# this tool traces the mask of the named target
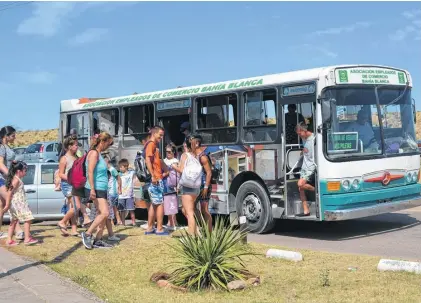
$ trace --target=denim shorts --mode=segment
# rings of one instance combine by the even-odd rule
[[[65,197],[67,198],[72,197],[72,186],[66,182],[64,181],[62,181],[61,184],[61,190],[64,196]]]
[[[150,202],[155,205],[161,205],[163,202],[163,200],[164,186],[162,181],[159,181],[158,184],[153,184],[151,183],[148,188],[149,198],[150,198]]]
[[[134,198],[127,198],[125,199],[118,199],[118,204],[117,209],[120,211],[131,211],[135,210],[134,203]]]
[[[1,178],[0,179],[0,187],[6,186],[5,185],[5,180]]]
[[[202,192],[204,188],[204,184],[202,184],[200,190],[200,192],[197,198],[196,197],[196,202],[204,203],[208,203],[209,202],[212,190],[212,185],[208,187],[208,189],[207,194],[205,198],[202,197]]]
[[[198,196],[200,192],[200,188],[192,188],[184,186],[180,186],[179,191],[179,195],[194,195]]]

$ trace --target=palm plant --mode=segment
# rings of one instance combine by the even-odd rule
[[[241,231],[236,229],[220,216],[216,218],[215,225],[212,232],[209,231],[206,223],[202,216],[198,219],[196,218],[198,229],[200,236],[191,235],[184,231],[178,239],[177,244],[173,247],[179,260],[170,265],[172,270],[169,280],[172,284],[192,290],[213,289],[223,289],[227,290],[227,284],[234,280],[245,280],[250,274],[246,267],[242,258],[247,255],[255,255],[248,246],[241,243],[242,239],[245,235],[247,231]]]

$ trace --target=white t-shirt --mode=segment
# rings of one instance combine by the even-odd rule
[[[119,199],[129,199],[134,197],[134,193],[135,171],[131,170],[124,173],[120,173],[121,185],[121,195],[118,196]]]
[[[177,158],[169,159],[165,158],[164,161],[164,163],[169,167],[167,168],[171,168],[171,165],[177,163],[178,165],[179,161]]]

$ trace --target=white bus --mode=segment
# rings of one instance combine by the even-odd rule
[[[106,131],[113,135],[115,144],[110,152],[114,161],[125,157],[132,163],[150,126],[161,125],[165,130],[164,144],[170,141],[181,147],[184,137],[179,126],[184,122],[190,122],[192,131],[201,135],[214,164],[221,171],[217,183],[213,184],[210,205],[211,213],[246,217],[249,228],[256,233],[268,232],[273,226],[275,219],[289,219],[323,221],[346,220],[400,210],[421,205],[419,177],[420,169],[420,156],[415,137],[415,107],[411,96],[412,80],[408,71],[391,67],[367,65],[346,65],[296,71],[224,82],[159,91],[105,99],[74,99],[61,101],[60,128],[61,137],[76,127],[82,148],[88,148],[91,135],[99,131]],[[316,137],[315,152],[316,165],[315,192],[307,192],[311,214],[305,217],[296,216],[303,211],[297,187],[301,141],[294,131],[295,124],[303,120]],[[366,120],[361,122],[359,116],[365,114]]]

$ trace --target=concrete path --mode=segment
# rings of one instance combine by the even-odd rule
[[[91,293],[72,282],[61,277],[43,265],[33,261],[28,261],[0,247],[0,302],[29,303],[53,302],[62,303],[71,303],[69,302],[79,303],[102,302]]]

